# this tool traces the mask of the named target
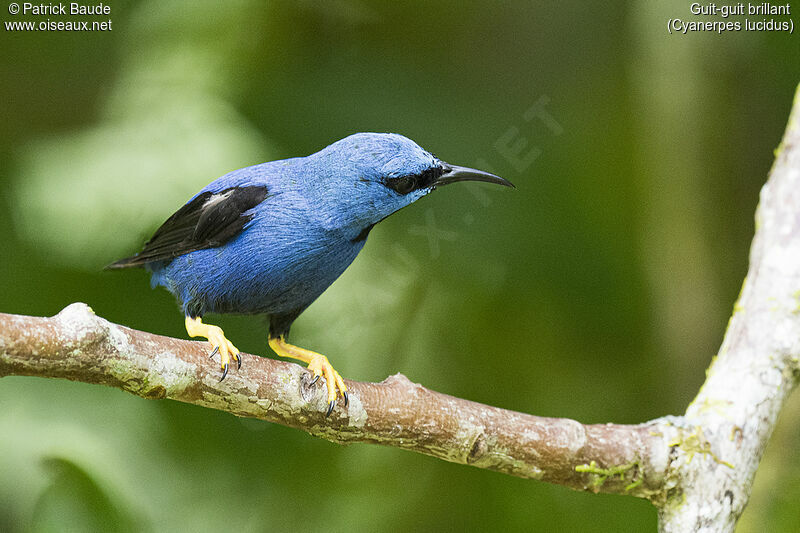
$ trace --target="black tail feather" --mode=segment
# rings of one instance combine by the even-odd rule
[[[137,255],[132,256],[118,260],[105,266],[103,270],[109,270],[127,268],[139,267],[143,267],[148,261],[144,260]]]

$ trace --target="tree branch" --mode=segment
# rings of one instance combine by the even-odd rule
[[[761,190],[760,203],[756,213],[756,233],[751,248],[749,269],[718,355],[707,372],[707,380],[681,420],[684,435],[676,444],[685,450],[696,450],[712,457],[713,463],[704,464],[690,463],[691,456],[674,458],[670,468],[667,497],[659,513],[662,531],[732,531],[748,501],[755,473],[782,406],[800,380],[800,87],[795,95],[793,109],[767,183]]]
[[[431,391],[397,374],[379,383],[346,382],[351,392],[349,407],[339,405],[327,419],[324,384],[310,384],[307,371],[295,364],[247,355],[244,367],[219,383],[216,366],[209,364],[206,343],[167,338],[113,324],[97,316],[85,304],[72,304],[51,319],[0,314],[0,377],[18,375],[60,378],[111,386],[151,399],[169,398],[294,427],[336,443],[367,442],[412,450],[449,461],[560,484],[576,489],[647,497],[658,507],[661,531],[732,531],[749,498],[755,472],[782,405],[800,380],[800,91],[768,182],[762,190],[749,271],[720,351],[699,394],[682,417],[666,417],[638,425],[583,425],[573,420],[537,417],[484,405]]]
[[[653,423],[635,426],[613,425],[582,425],[572,420],[542,418],[483,405],[431,391],[397,374],[379,383],[346,382],[351,394],[348,408],[339,404],[330,417],[326,419],[326,389],[321,381],[311,386],[308,371],[296,364],[246,354],[244,367],[219,383],[217,367],[208,361],[208,343],[173,339],[127,328],[97,317],[86,304],[75,303],[51,319],[0,314],[0,376],[21,375],[60,378],[112,386],[149,399],[167,398],[290,426],[337,443],[365,442],[399,447],[455,462],[566,485],[573,488],[647,496],[662,485],[669,456],[661,437],[653,436]],[[603,465],[632,465],[598,484],[596,475],[576,468],[593,462]]]

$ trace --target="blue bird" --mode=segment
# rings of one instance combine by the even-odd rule
[[[513,187],[509,181],[492,174],[443,162],[404,136],[387,133],[357,133],[338,141],[309,156],[269,162],[236,170],[211,182],[160,226],[139,254],[114,262],[106,268],[144,267],[151,272],[151,286],[163,286],[176,297],[185,316],[185,325],[189,337],[205,337],[221,359],[222,379],[226,377],[231,357],[241,366],[240,352],[225,336],[221,328],[202,322],[205,313],[265,314],[269,316],[268,344],[276,354],[306,362],[315,382],[323,375],[327,386],[329,416],[340,393],[348,404],[347,386],[325,356],[286,342],[292,322],[343,273],[361,250],[371,229],[379,222],[441,186],[458,181],[481,181]]]

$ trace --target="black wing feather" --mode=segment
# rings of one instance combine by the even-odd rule
[[[204,192],[182,207],[166,220],[146,243],[142,251],[134,256],[122,259],[110,264],[105,268],[120,268],[142,266],[146,263],[171,260],[178,256],[197,250],[221,246],[240,233],[253,216],[244,214],[267,198],[268,191],[265,186],[248,186],[230,188],[217,193]]]

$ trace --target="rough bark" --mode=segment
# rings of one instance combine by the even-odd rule
[[[431,391],[397,374],[379,383],[346,382],[351,394],[348,407],[339,404],[328,419],[324,378],[312,385],[307,371],[299,365],[245,354],[244,366],[220,383],[218,367],[209,361],[207,343],[164,337],[123,327],[96,316],[87,305],[76,302],[51,319],[0,314],[0,376],[21,375],[60,378],[112,386],[149,399],[173,399],[298,428],[337,443],[365,442],[400,447],[443,459],[520,476],[563,484],[573,488],[648,496],[662,485],[670,457],[657,428],[659,422],[633,426],[615,425],[583,425],[572,420],[538,417],[483,405]],[[616,468],[613,475],[601,472],[606,466]]]
[[[769,179],[762,190],[748,274],[720,350],[699,393],[682,417],[664,417],[639,425],[584,425],[569,419],[544,418],[483,405],[431,391],[397,374],[379,383],[346,382],[350,390],[350,405],[339,405],[327,419],[324,380],[312,385],[304,368],[291,363],[245,355],[245,366],[219,383],[216,365],[209,364],[207,344],[164,337],[116,325],[96,316],[86,304],[74,303],[52,318],[0,314],[0,377],[17,375],[59,378],[113,386],[145,398],[176,400],[287,425],[337,443],[367,442],[408,449],[450,461],[567,486],[574,489],[633,495],[650,499],[658,508],[661,531],[732,531],[748,500],[757,467],[784,402],[800,380],[800,91]]]
[[[673,457],[668,476],[666,499],[659,512],[661,528],[664,532],[683,531],[732,531],[748,500],[756,470],[783,404],[800,380],[800,213],[800,91],[797,92],[788,125],[767,182],[762,189],[756,216],[756,233],[751,248],[749,269],[718,355],[707,372],[707,380],[679,422],[682,435],[676,443],[683,451],[698,451],[704,455],[699,462],[691,462],[692,454]]]

